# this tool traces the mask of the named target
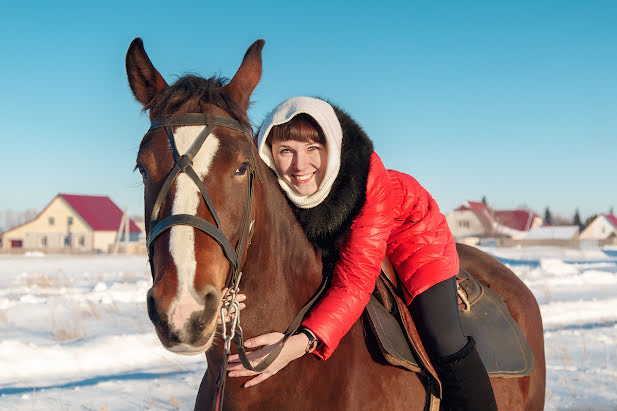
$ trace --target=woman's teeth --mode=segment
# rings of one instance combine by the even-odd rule
[[[303,182],[309,180],[313,175],[314,174],[309,174],[307,175],[295,175],[294,178],[295,179],[298,181]]]

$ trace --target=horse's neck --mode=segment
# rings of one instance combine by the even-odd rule
[[[248,295],[247,306],[263,311],[260,315],[265,315],[264,321],[257,325],[257,330],[264,328],[268,331],[283,331],[297,312],[317,289],[321,280],[321,257],[307,239],[300,225],[295,218],[275,179],[269,174],[255,192],[256,209],[255,233],[247,255],[244,271],[247,275],[243,277],[242,292]]]

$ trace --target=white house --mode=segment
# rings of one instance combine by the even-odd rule
[[[447,214],[446,218],[450,229],[455,239],[461,240],[485,237],[498,237],[521,238],[531,229],[542,225],[544,220],[531,210],[493,210],[482,202],[467,201],[459,207]]]
[[[107,252],[115,241],[124,214],[120,209],[109,197],[101,196],[58,194],[40,214],[32,220],[0,234],[0,246],[4,249],[12,249],[58,251],[100,251]],[[134,222],[130,219],[129,230],[129,241],[138,241],[141,231]]]
[[[597,216],[585,229],[580,235],[581,240],[592,241],[597,241],[604,244],[617,243],[617,219],[616,215],[606,214]]]

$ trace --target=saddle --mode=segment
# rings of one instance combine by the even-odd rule
[[[500,296],[477,281],[467,272],[461,268],[457,276],[459,315],[464,334],[474,337],[479,354],[490,376],[497,377],[518,377],[530,375],[533,366],[533,354],[522,332],[512,317]],[[441,398],[441,384],[433,367],[400,291],[397,285],[397,278],[393,268],[386,258],[382,265],[382,271],[376,283],[375,289],[365,310],[365,317],[376,340],[385,361],[390,364],[423,375],[428,382],[427,391],[432,390],[431,394]]]

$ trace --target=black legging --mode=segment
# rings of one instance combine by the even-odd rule
[[[456,284],[456,277],[451,278],[437,284],[415,297],[409,307],[411,313],[423,343],[433,361],[448,356],[457,352],[467,344],[467,339],[464,334],[459,320]]]

